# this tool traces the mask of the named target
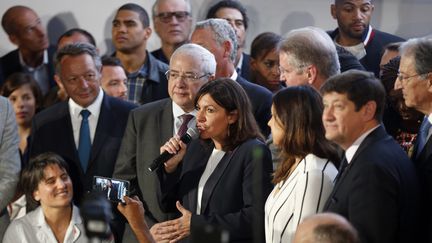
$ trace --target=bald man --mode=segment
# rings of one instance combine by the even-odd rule
[[[296,233],[294,237],[293,243],[359,243],[359,239],[356,231],[350,223],[343,217],[337,214],[331,213],[322,213],[307,217],[303,221],[298,227]]]

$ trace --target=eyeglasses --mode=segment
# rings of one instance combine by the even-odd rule
[[[397,77],[401,82],[406,81],[407,81],[412,78],[415,77],[423,75],[429,74],[430,72],[418,74],[416,74],[409,76],[405,76],[398,72]]]
[[[168,70],[165,74],[167,79],[170,80],[176,80],[180,78],[181,78],[187,82],[189,83],[193,83],[207,76],[212,75],[208,73],[207,73],[201,76],[198,76],[198,74],[191,72],[181,75],[180,72]]]
[[[167,12],[159,13],[159,14],[155,16],[160,19],[162,23],[169,23],[172,19],[173,15],[177,20],[177,21],[181,22],[185,21],[188,16],[190,16],[190,13],[186,11],[177,11],[175,12]]]

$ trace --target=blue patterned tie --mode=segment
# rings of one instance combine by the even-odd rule
[[[87,110],[82,110],[80,113],[82,117],[82,122],[81,122],[79,139],[78,152],[81,165],[82,168],[85,174],[87,168],[89,159],[90,157],[91,145],[90,130],[88,120],[88,118],[91,113]]]
[[[419,156],[424,147],[427,142],[427,140],[430,128],[431,128],[431,124],[428,119],[429,118],[425,117],[423,122],[421,125],[419,133],[417,139],[418,140],[416,156],[417,157]]]

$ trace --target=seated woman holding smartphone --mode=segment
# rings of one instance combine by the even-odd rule
[[[271,180],[272,164],[270,151],[263,142],[259,129],[252,114],[249,100],[244,90],[234,81],[230,79],[219,79],[204,84],[198,92],[195,100],[197,127],[200,132],[200,139],[194,140],[187,146],[176,136],[170,139],[161,149],[175,155],[165,163],[164,169],[158,171],[161,183],[162,203],[168,211],[178,211],[182,214],[180,218],[160,223],[153,226],[152,233],[156,240],[162,239],[174,242],[187,237],[191,234],[191,230],[209,224],[215,225],[229,232],[230,241],[241,242],[251,242],[254,237],[253,221],[261,222],[259,215],[263,216],[263,202],[272,189]],[[258,227],[263,229],[263,224],[257,223]],[[191,238],[195,237],[192,232]]]
[[[38,207],[21,218],[12,221],[7,230],[3,239],[3,243],[58,242],[65,242],[86,243],[90,241],[86,236],[83,223],[78,208],[72,204],[73,191],[72,182],[67,172],[68,168],[67,164],[60,156],[53,153],[44,153],[33,158],[27,166],[23,169],[20,182],[27,199],[27,203],[36,205]]]

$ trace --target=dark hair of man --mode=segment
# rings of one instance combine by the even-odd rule
[[[19,5],[15,5],[6,10],[2,17],[1,23],[4,30],[8,35],[17,34],[18,29],[17,31],[14,21],[14,16],[17,12],[15,11],[20,10],[26,10],[33,11],[32,9],[26,6]]]
[[[384,48],[384,50],[393,51],[399,51],[399,49],[401,45],[404,42],[395,42],[387,44]]]
[[[283,38],[279,35],[275,33],[271,32],[265,32],[260,34],[252,41],[251,47],[250,56],[255,59],[260,58],[265,56],[270,52],[278,47],[279,43],[282,39]]]
[[[115,66],[113,67],[118,66],[123,67],[123,66],[120,60],[117,57],[105,55],[101,57],[102,65],[105,66]]]
[[[320,95],[315,89],[308,85],[291,86],[276,93],[273,98],[274,117],[284,130],[284,134],[288,134],[283,139],[281,147],[281,162],[275,172],[274,175],[273,183],[277,183],[288,178],[290,172],[297,158],[303,158],[309,154],[313,154],[319,157],[328,159],[338,166],[339,158],[335,145],[325,138],[325,132],[321,117],[323,110],[322,99]]]
[[[24,73],[13,73],[5,79],[0,94],[3,96],[8,97],[16,90],[20,88],[25,85],[29,85],[35,99],[36,104],[36,108],[40,108],[42,107],[43,97],[39,86],[32,76],[28,74]]]
[[[80,34],[86,37],[89,43],[95,46],[96,46],[96,42],[92,34],[85,30],[80,28],[74,28],[70,29],[65,32],[58,38],[57,43],[59,43],[61,39],[65,37],[69,37],[75,34],[76,33]]]
[[[38,188],[39,183],[43,180],[45,175],[44,172],[45,168],[51,165],[58,165],[60,169],[68,172],[69,168],[67,164],[62,157],[54,153],[50,152],[46,152],[39,155],[31,159],[29,163],[22,170],[19,184],[23,191],[26,196],[27,201],[30,205],[29,206],[34,209],[40,203],[33,198],[33,194]]]
[[[149,21],[149,16],[146,10],[137,4],[132,3],[128,3],[123,5],[117,10],[117,13],[122,10],[125,10],[132,11],[139,14],[139,17],[144,28],[145,27],[149,27],[150,19]]]
[[[216,80],[208,82],[201,87],[196,96],[195,101],[195,106],[197,106],[199,99],[207,94],[220,106],[225,109],[227,114],[236,110],[238,116],[237,121],[229,125],[228,137],[223,145],[223,149],[226,151],[230,151],[245,141],[252,138],[258,138],[264,140],[260,132],[259,128],[253,115],[251,105],[248,96],[241,86],[236,82],[228,78],[221,78]]]
[[[358,235],[356,231],[352,228],[344,227],[340,225],[334,224],[322,224],[324,225],[319,225],[315,227],[313,231],[314,237],[314,242],[317,243],[360,243]]]
[[[378,79],[374,78],[374,73],[356,70],[348,70],[348,71],[334,76],[328,79],[323,85],[320,90],[321,94],[323,95],[333,92],[346,95],[349,100],[355,104],[356,111],[358,111],[368,102],[373,100],[376,104],[376,111],[374,117],[378,122],[382,121],[383,112],[385,103],[385,92],[384,87]]]
[[[243,18],[243,21],[245,29],[249,28],[248,27],[248,17],[246,11],[246,9],[239,1],[235,0],[222,0],[210,7],[207,13],[206,19],[214,18],[218,18],[215,16],[219,9],[224,8],[230,8],[238,10],[241,14]]]
[[[55,64],[56,72],[59,76],[60,74],[60,65],[62,59],[66,56],[78,56],[83,54],[87,54],[91,56],[94,61],[96,68],[100,71],[102,66],[101,59],[97,52],[96,47],[90,44],[86,43],[73,43],[65,46],[59,50],[57,52],[55,56]]]

